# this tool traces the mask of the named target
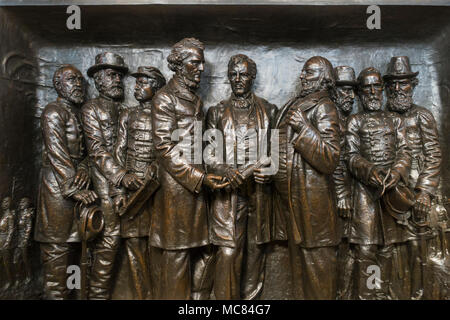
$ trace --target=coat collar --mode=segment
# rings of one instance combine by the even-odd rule
[[[180,76],[175,75],[169,82],[169,84],[174,94],[178,97],[185,100],[192,102],[194,102],[194,100],[198,99],[198,96],[186,87],[186,85],[182,83],[182,80],[178,77]]]

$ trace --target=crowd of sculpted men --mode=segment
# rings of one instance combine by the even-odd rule
[[[131,75],[136,79],[134,93],[137,106],[126,108],[120,104],[124,96],[123,80],[129,70],[122,56],[107,52],[98,54],[86,74],[94,80],[98,96],[85,102],[85,82],[81,72],[73,65],[64,65],[55,71],[53,83],[59,98],[46,106],[40,118],[44,144],[42,175],[34,238],[40,244],[45,299],[69,299],[71,291],[67,286],[67,267],[72,263],[82,237],[74,209],[78,203],[98,206],[103,214],[104,227],[91,243],[92,259],[89,272],[88,299],[110,299],[118,250],[124,248],[128,262],[130,282],[135,299],[258,299],[265,283],[266,246],[275,241],[287,243],[295,299],[420,299],[432,297],[425,284],[426,247],[439,236],[429,223],[435,205],[440,176],[441,154],[436,123],[430,110],[412,103],[418,72],[412,72],[408,56],[398,56],[386,61],[387,71],[383,76],[375,67],[364,68],[357,77],[350,66],[333,66],[325,57],[317,56],[308,59],[300,72],[301,90],[280,109],[252,91],[258,68],[250,57],[239,53],[229,58],[228,77],[232,89],[229,97],[204,111],[202,100],[196,93],[205,67],[204,46],[198,39],[185,38],[174,45],[166,61],[174,73],[170,81],[154,66],[139,66]],[[361,113],[354,112],[354,100],[358,95],[362,108]],[[199,149],[203,159],[192,159]],[[208,147],[202,139],[205,132]],[[383,91],[388,99],[384,104]]]

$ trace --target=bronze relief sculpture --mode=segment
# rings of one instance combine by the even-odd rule
[[[152,101],[152,120],[153,140],[159,165],[158,177],[161,185],[154,195],[154,205],[150,223],[149,238],[151,268],[151,280],[154,299],[197,299],[209,294],[208,287],[202,285],[210,281],[203,278],[209,276],[208,272],[200,272],[197,268],[208,269],[213,262],[206,246],[209,245],[206,196],[204,192],[205,187],[215,190],[226,186],[221,176],[206,173],[201,160],[197,163],[191,159],[196,151],[194,132],[199,128],[202,135],[204,120],[202,99],[194,92],[200,87],[201,75],[204,70],[204,45],[196,38],[185,38],[174,45],[167,59],[170,69],[176,73],[163,88],[157,92]],[[180,148],[174,148],[178,144],[172,139],[173,132],[178,129],[178,141],[184,142]]]
[[[425,108],[414,104],[412,98],[414,89],[418,82],[417,76],[419,72],[412,72],[408,56],[391,57],[387,72],[383,77],[385,81],[388,99],[387,106],[389,110],[402,116],[406,133],[405,138],[411,153],[411,168],[407,181],[407,185],[415,195],[415,203],[412,210],[410,227],[407,231],[406,238],[407,242],[410,273],[410,298],[415,299],[421,299],[424,294],[426,259],[426,240],[435,237],[431,229],[424,228],[427,224],[431,207],[431,200],[436,196],[440,178],[441,152],[436,122],[431,112]]]
[[[66,284],[67,268],[73,261],[76,248],[76,243],[80,241],[77,222],[74,213],[74,208],[77,200],[87,204],[94,202],[97,197],[96,193],[86,189],[90,182],[89,171],[85,151],[83,135],[79,112],[79,108],[84,100],[84,80],[81,71],[70,65],[60,67],[55,73],[53,79],[54,87],[58,94],[58,99],[46,106],[41,117],[41,126],[44,144],[43,161],[34,239],[40,243],[41,256],[44,276],[44,296],[48,299],[68,299],[70,292]]]
[[[336,295],[337,277],[337,247],[340,241],[332,180],[332,175],[339,161],[340,149],[340,140],[339,117],[334,103],[330,98],[330,91],[335,87],[335,79],[333,67],[327,59],[317,56],[306,61],[300,76],[302,87],[300,94],[285,105],[280,111],[276,121],[276,126],[279,130],[279,169],[274,178],[276,193],[281,199],[281,208],[285,219],[295,296],[298,299],[334,299]]]
[[[117,161],[130,174],[144,183],[148,176],[156,176],[158,167],[153,143],[152,130],[152,116],[151,101],[155,93],[166,84],[166,80],[158,69],[153,67],[141,66],[131,75],[136,78],[136,82],[134,95],[140,104],[132,108],[124,110],[121,114],[119,120],[118,136],[114,152]],[[125,214],[121,218],[121,237],[125,239],[125,244],[135,296],[139,299],[145,299],[150,289],[150,283],[148,253],[148,237],[151,209],[151,204],[145,205],[137,215],[131,218]],[[124,193],[131,194],[140,186],[136,184],[129,184]]]
[[[246,55],[239,54],[231,57],[228,64],[228,77],[232,90],[231,97],[210,108],[206,118],[206,129],[220,131],[224,143],[216,146],[227,159],[218,157],[206,165],[209,172],[223,176],[231,183],[226,189],[216,190],[212,195],[210,217],[208,223],[211,242],[216,246],[214,281],[214,295],[216,299],[254,299],[261,293],[264,279],[264,244],[270,241],[270,237],[257,237],[264,233],[262,229],[269,229],[269,226],[258,226],[256,214],[265,215],[261,211],[271,212],[270,186],[267,186],[268,178],[261,173],[261,169],[257,165],[257,160],[266,155],[269,136],[277,110],[276,106],[255,95],[251,89],[257,72],[256,63]],[[254,174],[244,175],[245,171],[250,171]]]
[[[404,242],[405,227],[397,223],[395,218],[383,210],[381,204],[381,198],[385,192],[396,187],[401,180],[406,181],[409,172],[411,160],[410,154],[406,140],[404,123],[399,115],[386,111],[382,111],[383,95],[383,81],[378,69],[370,67],[361,71],[358,77],[358,92],[364,111],[349,117],[346,135],[348,167],[354,178],[353,195],[353,213],[351,218],[349,234],[349,242],[353,245],[355,252],[355,279],[356,283],[355,297],[359,299],[386,299],[389,294],[391,277],[393,268],[392,254],[395,245]],[[381,266],[381,285],[372,291],[367,285],[369,265]]]
[[[53,82],[58,98],[45,107],[40,120],[43,140],[43,160],[34,234],[40,250],[45,299],[69,299],[77,296],[67,285],[69,265],[77,265],[82,237],[76,212],[80,205],[98,205],[104,217],[104,229],[91,244],[92,262],[89,269],[88,299],[111,299],[114,290],[126,286],[133,299],[263,299],[268,270],[266,258],[276,245],[285,249],[295,299],[429,299],[436,296],[426,285],[431,282],[429,249],[442,252],[442,261],[447,261],[445,243],[446,215],[439,189],[442,155],[436,122],[431,111],[414,104],[413,93],[418,81],[407,56],[392,57],[384,77],[373,67],[363,69],[356,80],[354,68],[347,66],[333,67],[328,59],[317,55],[305,61],[300,74],[301,90],[280,109],[255,93],[257,74],[256,62],[245,54],[228,56],[226,77],[221,84],[231,86],[231,93],[219,103],[205,109],[199,90],[221,76],[207,74],[207,81],[201,80],[206,65],[204,44],[196,38],[185,38],[173,45],[167,58],[169,69],[174,73],[167,83],[162,72],[153,66],[134,66],[134,96],[138,104],[131,107],[124,106],[125,78],[129,70],[122,56],[109,52],[99,53],[87,73],[93,80],[99,96],[85,102],[85,83],[81,72],[72,65],[62,65],[54,74]],[[11,197],[4,197],[0,218],[0,262],[4,270],[1,289],[9,290],[17,280],[14,265],[18,266],[26,283],[31,279],[30,242],[34,210],[31,200],[24,198],[14,206]],[[367,285],[374,265],[382,271],[373,288]],[[435,245],[438,223],[444,235],[441,248]],[[279,165],[270,175],[264,170],[271,160]],[[361,113],[353,109],[356,94],[361,102]],[[119,258],[123,258],[127,268],[122,268]],[[383,107],[383,92],[388,100]]]
[[[123,98],[124,90],[122,80],[128,69],[122,57],[113,53],[105,52],[96,56],[94,65],[89,68],[87,72],[88,76],[93,77],[99,96],[86,102],[82,108],[82,120],[88,155],[93,187],[99,198],[105,221],[105,227],[100,237],[96,241],[93,253],[93,263],[91,270],[89,288],[89,299],[110,299],[111,282],[114,264],[120,243],[120,221],[118,213],[121,206],[125,205],[126,197],[122,192],[121,187],[128,187],[132,185],[140,186],[141,182],[136,176],[127,173],[114,156],[114,147],[117,141],[119,113],[121,109],[120,102]]]

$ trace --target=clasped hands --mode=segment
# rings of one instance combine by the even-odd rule
[[[369,184],[374,187],[379,188],[384,188],[384,190],[388,190],[396,186],[400,180],[401,178],[400,174],[395,170],[390,170],[386,171],[385,169],[375,166],[371,171],[369,177]]]
[[[80,168],[77,172],[73,181],[72,184],[77,190],[72,196],[74,200],[82,202],[84,205],[88,205],[94,202],[98,197],[95,192],[91,190],[86,190],[90,182],[90,178],[88,172],[84,168]]]

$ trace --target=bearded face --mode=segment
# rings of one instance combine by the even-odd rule
[[[353,108],[354,100],[355,96],[354,89],[352,86],[336,86],[336,90],[334,99],[337,106],[344,114],[350,114]]]
[[[363,79],[363,84],[359,88],[359,94],[361,102],[365,111],[369,111],[369,112],[381,110],[382,106],[383,98],[383,85],[381,77],[379,74],[372,74]]]
[[[193,89],[197,89],[200,85],[201,75],[204,70],[204,64],[205,62],[204,57],[203,50],[196,48],[189,48],[189,54],[182,62],[177,72],[183,79],[185,83],[189,88]]]
[[[310,61],[305,64],[300,76],[302,88],[300,95],[302,98],[317,91],[321,90],[321,82],[320,78],[322,71],[321,66],[317,62]]]
[[[402,79],[400,80],[393,80],[389,82],[387,86],[388,98],[388,106],[389,110],[396,112],[402,113],[407,111],[411,108],[413,101],[412,97],[413,95],[413,87],[412,83],[410,79]]]
[[[122,73],[116,70],[112,69],[104,69],[99,71],[94,76],[96,83],[97,88],[101,94],[114,100],[119,100],[123,98],[124,94],[124,89],[122,81],[123,77]]]
[[[137,78],[136,77],[136,82],[135,86],[134,95],[137,101],[141,102],[145,102],[151,100],[155,94],[156,80],[148,77],[142,76]]]
[[[77,105],[84,103],[85,93],[85,89],[84,84],[83,77],[80,71],[72,67],[67,67],[61,75],[57,88],[59,95],[69,101]]]

